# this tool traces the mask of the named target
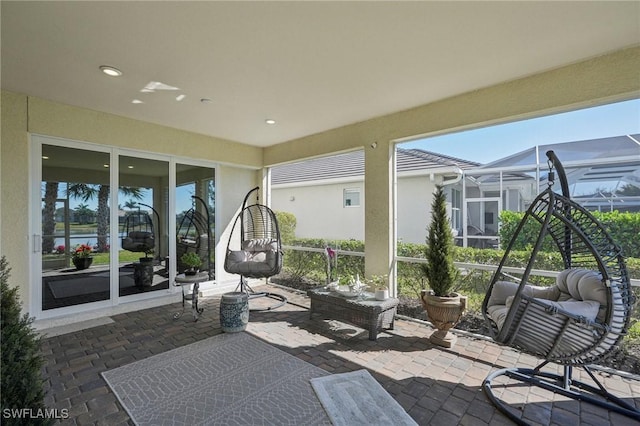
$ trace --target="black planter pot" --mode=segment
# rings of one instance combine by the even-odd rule
[[[82,270],[86,269],[90,267],[93,261],[93,257],[87,257],[83,258],[72,258],[72,261],[77,270]]]
[[[193,268],[189,268],[184,271],[185,275],[191,276],[195,275],[199,272],[199,268],[197,268],[191,267]]]

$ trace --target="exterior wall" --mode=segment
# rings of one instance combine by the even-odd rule
[[[431,205],[436,182],[431,180],[429,175],[424,176],[398,177],[397,202],[397,234],[399,241],[410,243],[425,243],[427,234],[427,227],[431,220]]]
[[[294,214],[297,220],[296,237],[301,238],[350,239],[364,240],[364,212],[365,204],[364,183],[361,179],[357,181],[329,184],[286,186],[272,187],[272,210],[277,211],[282,211]],[[360,206],[343,207],[343,189],[356,189],[360,189]]]
[[[29,237],[28,233],[29,225],[29,193],[28,189],[29,175],[29,139],[26,131],[27,127],[27,100],[25,96],[2,92],[1,103],[1,129],[0,150],[1,154],[0,181],[0,223],[2,223],[2,232],[0,236],[0,252],[7,260],[11,269],[10,285],[20,287],[18,292],[24,305],[28,302],[29,290]]]
[[[277,211],[284,211],[294,214],[297,220],[296,238],[349,239],[364,240],[364,201],[363,180],[354,182],[325,184],[286,186],[273,186],[272,191],[272,208]],[[428,223],[431,219],[431,202],[436,183],[442,180],[432,181],[428,175],[423,176],[398,177],[397,204],[397,232],[399,241],[415,243],[425,243]],[[342,206],[343,189],[361,188],[361,206],[348,208]]]
[[[0,150],[1,154],[0,195],[1,202],[0,221],[3,225],[0,246],[12,269],[10,284],[19,286],[19,294],[26,310],[33,306],[30,297],[30,283],[33,278],[30,269],[30,256],[32,244],[29,227],[30,209],[29,201],[30,163],[29,133],[31,133],[169,155],[222,163],[217,175],[228,188],[220,188],[218,199],[221,205],[232,209],[235,204],[241,203],[245,193],[258,183],[256,170],[262,166],[262,149],[241,144],[89,110],[55,103],[21,94],[3,91],[1,95],[2,116]],[[224,228],[232,213],[223,207],[217,219],[220,227]],[[216,250],[217,260],[224,259],[223,251]],[[227,164],[237,164],[243,168],[235,168]],[[218,237],[217,244],[221,243],[222,239]]]
[[[216,229],[219,229],[219,234],[216,241],[216,258],[217,270],[216,281],[222,284],[232,283],[235,287],[239,280],[239,276],[226,273],[222,267],[226,256],[226,250],[232,230],[234,222],[242,207],[242,203],[247,192],[257,185],[258,171],[252,171],[235,167],[221,166],[216,169],[217,173],[217,184],[216,189],[218,202],[216,206]],[[239,235],[235,235],[239,239]]]

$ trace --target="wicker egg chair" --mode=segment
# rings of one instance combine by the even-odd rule
[[[493,404],[516,423],[526,424],[493,395],[491,386],[492,380],[502,375],[550,390],[574,399],[588,402],[639,420],[640,412],[630,404],[607,391],[589,369],[589,365],[610,355],[620,343],[627,331],[634,301],[624,258],[621,249],[595,217],[581,206],[570,199],[567,180],[563,166],[553,152],[549,150],[549,187],[535,198],[517,228],[492,279],[483,303],[482,311],[495,341],[544,360],[536,368],[521,368],[501,369],[489,375],[483,383],[484,391]],[[558,274],[555,285],[548,287],[529,285],[529,278],[544,244],[555,246],[562,257],[565,270]],[[533,247],[530,258],[520,277],[514,277],[509,266],[516,241],[522,243],[523,239]],[[584,368],[596,386],[572,379],[573,367]],[[559,375],[541,371],[549,362],[564,366],[564,375]],[[562,194],[552,191],[555,172],[559,177]]]
[[[255,187],[245,195],[242,208],[235,220],[228,242],[224,266],[226,272],[240,275],[240,282],[237,290],[248,294],[249,299],[257,297],[270,297],[278,302],[274,305],[262,309],[254,308],[249,310],[270,310],[284,305],[288,299],[281,295],[267,292],[256,292],[248,285],[247,278],[268,278],[279,274],[282,268],[282,258],[283,254],[278,223],[275,213],[267,206],[256,203],[247,206],[247,201],[252,193],[258,191],[259,187]]]

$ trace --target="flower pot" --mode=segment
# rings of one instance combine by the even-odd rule
[[[389,298],[389,290],[387,289],[377,289],[375,292],[375,299],[381,301],[385,300]]]
[[[72,261],[77,270],[82,270],[86,269],[90,267],[93,261],[93,257],[86,257],[82,258],[72,258]]]
[[[445,347],[450,348],[455,344],[456,338],[449,330],[457,324],[466,308],[467,296],[462,296],[457,293],[453,293],[452,296],[446,297],[435,296],[432,291],[422,290],[421,299],[423,306],[426,311],[430,321],[437,330],[430,336],[431,343]]]
[[[189,268],[187,268],[184,272],[185,275],[190,276],[196,275],[199,271],[199,268],[193,267]]]

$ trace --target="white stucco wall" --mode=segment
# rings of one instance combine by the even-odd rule
[[[402,177],[398,177],[397,192],[397,223],[398,241],[412,243],[425,243],[427,232],[427,226],[431,219],[431,210],[432,196],[436,182],[430,180],[430,176],[424,176]]]
[[[272,186],[272,208],[277,211],[284,211],[294,214],[297,220],[296,238],[349,239],[364,240],[364,200],[363,181],[352,181],[340,183],[290,186]],[[425,243],[428,223],[431,219],[431,210],[432,194],[439,179],[432,181],[429,175],[398,177],[397,206],[397,216],[398,240],[404,242]],[[343,189],[361,188],[361,207],[342,207]]]
[[[277,211],[282,211],[294,214],[297,220],[296,237],[301,238],[348,239],[364,240],[364,184],[362,180],[340,183],[315,185],[272,187],[272,210]],[[343,193],[344,189],[358,189],[360,193],[360,206],[343,207]]]

